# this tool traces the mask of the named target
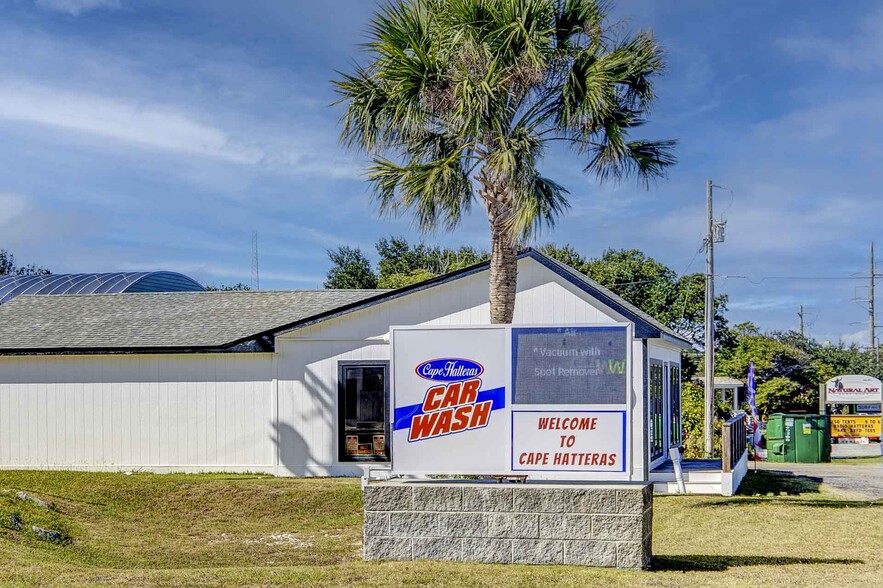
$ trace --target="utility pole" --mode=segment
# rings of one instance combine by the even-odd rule
[[[874,351],[876,347],[875,328],[875,309],[874,298],[875,274],[874,251],[874,243],[871,241],[870,250],[869,294],[868,300],[869,318],[869,351],[872,358],[874,357]]]
[[[705,428],[704,451],[706,458],[711,458],[713,454],[713,447],[714,415],[713,411],[714,399],[714,270],[713,258],[714,238],[714,225],[712,208],[713,190],[712,180],[708,180],[706,187],[707,221],[706,246],[706,286],[705,309]]]
[[[800,320],[799,327],[799,331],[801,338],[804,338],[804,310],[803,305],[800,305],[798,315]]]

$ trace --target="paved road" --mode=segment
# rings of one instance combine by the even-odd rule
[[[883,458],[877,465],[844,465],[836,463],[838,457],[880,456],[881,447],[878,442],[865,445],[853,444],[835,444],[832,449],[833,462],[829,464],[793,464],[757,462],[758,469],[788,472],[798,475],[807,476],[820,479],[824,489],[840,494],[845,498],[869,500],[883,499]],[[753,462],[748,468],[754,468]]]

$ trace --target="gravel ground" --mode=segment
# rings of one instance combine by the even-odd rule
[[[883,458],[879,465],[837,465],[837,458],[872,456],[881,456],[881,446],[878,442],[868,444],[835,444],[832,448],[833,463],[827,464],[796,464],[756,462],[757,469],[785,472],[818,479],[825,489],[852,499],[871,500],[883,499]],[[749,469],[755,468],[755,462],[750,462]]]
[[[832,458],[836,459],[839,458],[860,457],[881,456],[881,443],[869,443],[865,444],[855,443],[839,443],[832,445]]]

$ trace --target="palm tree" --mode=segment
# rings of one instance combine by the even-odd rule
[[[516,289],[517,247],[544,226],[551,226],[568,207],[567,189],[537,171],[546,146],[553,140],[571,144],[586,159],[585,171],[603,180],[636,177],[647,183],[661,176],[674,161],[674,141],[629,140],[629,131],[642,125],[654,99],[653,78],[664,66],[661,49],[649,32],[618,35],[608,24],[603,2],[596,0],[393,0],[373,16],[366,46],[370,61],[334,82],[345,108],[341,142],[374,158],[367,174],[382,213],[396,215],[412,212],[422,231],[456,227],[479,195],[486,212],[491,234],[490,303],[492,323],[510,323],[513,317]]]

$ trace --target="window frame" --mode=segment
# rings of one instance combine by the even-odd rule
[[[665,381],[666,377],[665,362],[655,358],[650,358],[648,368],[648,424],[648,442],[649,458],[651,463],[663,458],[666,451],[666,441],[665,437],[666,417],[665,397],[666,391]],[[658,372],[658,390],[654,383],[654,372]]]
[[[683,447],[682,411],[682,390],[681,365],[677,363],[671,363],[669,369],[669,384],[670,438],[670,442],[673,447]]]
[[[342,360],[337,362],[337,370],[338,378],[337,387],[338,391],[337,400],[338,408],[337,415],[338,462],[343,463],[389,463],[391,459],[390,444],[390,360]],[[383,424],[385,457],[373,455],[346,455],[346,387],[345,370],[353,368],[376,368],[383,367]]]

